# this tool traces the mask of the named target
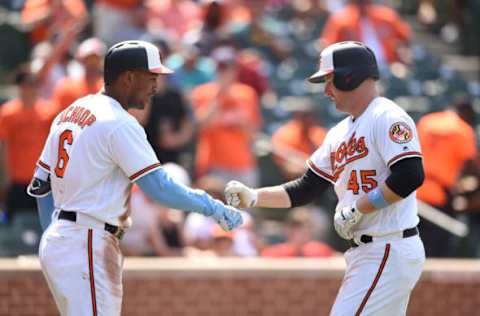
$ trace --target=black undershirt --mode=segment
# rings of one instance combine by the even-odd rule
[[[413,157],[403,159],[397,162],[390,167],[391,173],[386,180],[386,185],[396,194],[403,198],[407,197],[423,183],[424,177],[424,173],[421,158],[417,157]],[[315,173],[309,169],[303,176],[295,180],[288,182],[283,185],[290,199],[292,207],[302,206],[309,203],[324,192],[331,184],[330,182]]]

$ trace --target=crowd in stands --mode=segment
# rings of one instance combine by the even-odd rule
[[[454,25],[459,31],[455,39],[446,35],[448,40],[463,43],[462,52],[472,54],[480,52],[462,30],[479,30],[480,9],[463,1],[453,1],[455,10],[446,16],[445,7],[435,1],[298,0],[26,0],[7,2],[3,9],[21,17],[14,31],[0,30],[0,37],[6,32],[21,34],[29,55],[13,65],[0,48],[1,86],[15,86],[15,93],[1,93],[0,113],[0,256],[35,253],[41,231],[36,214],[35,200],[25,193],[53,118],[78,98],[101,91],[103,59],[108,47],[122,40],[143,39],[158,45],[167,66],[175,73],[158,79],[158,90],[145,110],[129,110],[145,129],[149,141],[166,170],[183,184],[204,190],[222,201],[224,185],[234,178],[250,186],[269,185],[296,178],[306,171],[305,161],[322,142],[329,128],[343,117],[317,87],[307,83],[305,78],[317,68],[319,50],[335,41],[362,40],[375,51],[380,67],[382,92],[407,110],[417,122],[423,151],[426,180],[418,192],[418,198],[468,225],[471,233],[462,239],[422,218],[420,226],[428,257],[462,256],[480,257],[480,161],[478,157],[477,118],[480,107],[480,85],[463,79],[413,39],[411,27],[402,13],[408,13],[433,32],[448,33]],[[333,193],[319,198],[315,205],[291,210],[254,210],[244,213],[244,226],[232,232],[224,232],[209,218],[194,213],[186,214],[151,202],[135,185],[130,196],[133,224],[121,243],[126,256],[332,257],[349,247],[333,232],[332,223],[335,200]]]

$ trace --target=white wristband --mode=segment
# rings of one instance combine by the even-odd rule
[[[258,199],[258,193],[256,189],[252,189],[250,190],[251,196],[251,202],[249,207],[255,207],[257,203]]]

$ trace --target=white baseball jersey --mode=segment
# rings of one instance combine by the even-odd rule
[[[329,131],[321,147],[315,151],[307,162],[310,169],[318,175],[333,183],[339,201],[335,211],[339,211],[342,207],[350,205],[360,197],[383,183],[390,174],[389,167],[399,160],[409,157],[421,157],[420,147],[414,122],[407,113],[392,101],[382,97],[378,97],[373,100],[362,114],[358,118],[347,117]],[[375,236],[380,236],[414,227],[419,223],[415,191],[404,199],[392,204],[381,210],[364,215],[354,230],[354,236],[358,237],[364,234]]]
[[[85,213],[104,222],[114,225],[120,225],[119,217],[127,214],[131,183],[146,174],[160,167],[160,163],[146,138],[145,131],[133,116],[128,113],[117,101],[100,93],[80,98],[56,117],[52,124],[49,135],[42,153],[38,162],[38,166],[50,172],[52,191],[56,209]]]

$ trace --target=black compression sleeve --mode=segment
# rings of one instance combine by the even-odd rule
[[[320,195],[332,184],[309,169],[303,176],[295,180],[283,184],[283,186],[289,196],[293,208],[294,207],[301,206],[307,204]]]
[[[424,180],[424,172],[421,157],[412,157],[403,159],[397,162],[390,167],[391,173],[385,182],[388,187],[395,193],[400,196],[404,198],[411,194],[415,190],[421,186]]]

